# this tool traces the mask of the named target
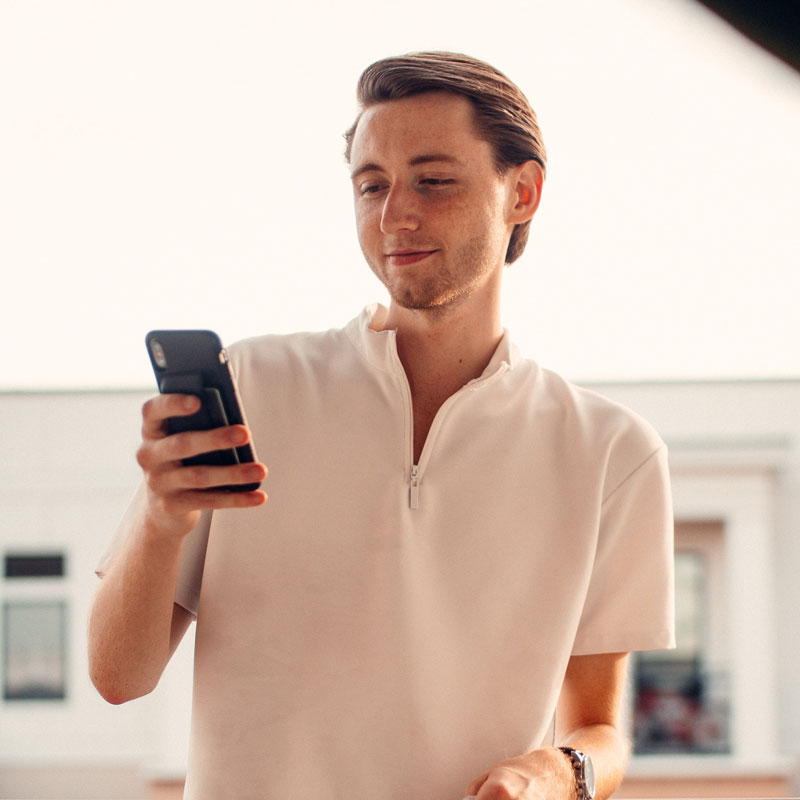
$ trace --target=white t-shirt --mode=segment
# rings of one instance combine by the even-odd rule
[[[524,359],[505,336],[483,375],[449,398],[439,410],[417,465],[412,464],[412,415],[410,389],[396,350],[394,333],[369,330],[372,307],[342,330],[251,339],[231,348],[230,354],[257,451],[270,468],[268,504],[257,509],[213,512],[187,540],[176,600],[197,615],[193,719],[186,795],[189,800],[296,798],[319,800],[458,800],[466,783],[498,761],[540,745],[551,721],[570,655],[673,647],[672,521],[665,445],[637,415]]]

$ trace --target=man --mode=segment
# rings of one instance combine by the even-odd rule
[[[671,524],[665,448],[656,434],[635,415],[522,359],[500,324],[500,286],[503,266],[519,257],[541,196],[545,157],[535,116],[518,88],[490,66],[464,56],[429,52],[381,61],[366,70],[359,83],[360,115],[346,137],[359,238],[367,262],[390,292],[389,308],[371,307],[341,331],[250,339],[230,351],[250,426],[166,436],[165,418],[195,411],[195,398],[162,395],[145,404],[139,461],[146,478],[98,572],[104,575],[92,613],[90,641],[92,679],[108,701],[122,702],[151,691],[192,618],[197,618],[193,719],[186,798],[432,799],[592,797],[608,797],[623,776],[628,749],[619,718],[628,651],[672,647]],[[265,478],[265,466],[184,467],[180,459],[251,438],[271,462],[270,494],[203,492],[203,488]],[[557,746],[544,742],[555,715]]]

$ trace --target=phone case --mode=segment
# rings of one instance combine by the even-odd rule
[[[246,424],[234,378],[224,347],[216,333],[206,330],[159,330],[148,333],[146,337],[147,348],[160,393],[194,394],[201,399],[202,405],[198,413],[185,417],[172,417],[167,420],[169,434],[192,430],[204,430],[234,424]],[[185,464],[226,465],[256,461],[253,446],[249,443],[239,447],[214,451],[183,460]],[[257,489],[261,483],[214,487],[215,490],[250,491]]]

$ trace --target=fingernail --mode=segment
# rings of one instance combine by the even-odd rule
[[[247,440],[247,433],[243,430],[238,428],[231,431],[229,435],[231,443],[236,444],[244,444]]]

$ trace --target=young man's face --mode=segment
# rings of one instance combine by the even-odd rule
[[[442,309],[498,284],[513,224],[508,217],[517,197],[513,177],[497,175],[490,145],[475,135],[472,106],[466,98],[442,93],[430,93],[367,107],[360,118],[353,139],[350,157],[359,240],[367,262],[389,291],[392,301],[408,309]]]

